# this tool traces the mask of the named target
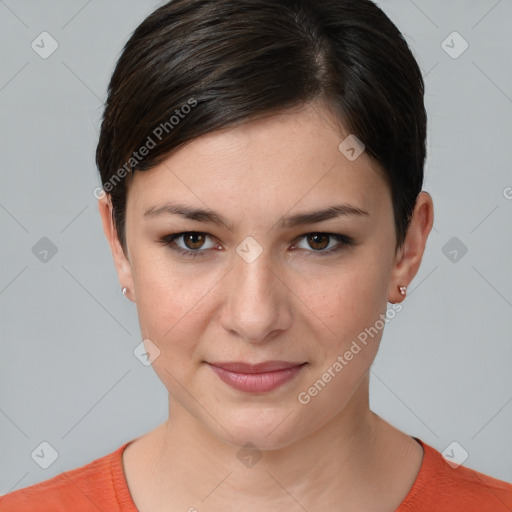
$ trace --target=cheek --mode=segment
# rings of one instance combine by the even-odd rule
[[[322,278],[304,281],[301,296],[309,298],[303,302],[316,314],[326,335],[318,337],[326,346],[330,348],[329,352],[341,350],[367,328],[374,325],[386,308],[388,273],[388,268],[376,258],[369,255],[362,254],[348,264],[342,265],[326,274]]]
[[[330,329],[323,328],[324,335],[317,337],[318,349],[315,353],[316,360],[297,396],[300,410],[307,414],[314,424],[312,428],[318,427],[331,419],[343,409],[357,390],[361,392],[359,385],[366,376],[377,353],[385,322],[381,319],[386,310],[387,267],[375,261],[369,266],[370,258],[366,259],[362,257],[360,262],[337,272],[322,283],[316,282],[311,291],[311,297],[315,304],[315,311],[323,322],[318,325],[326,325]],[[321,286],[326,283],[330,286],[327,290]]]
[[[185,291],[180,279],[165,279],[149,280],[143,280],[143,292],[137,296],[137,309],[141,333],[144,339],[149,338],[159,349],[159,355],[152,363],[153,370],[170,393],[176,397],[181,397],[185,401],[188,397],[183,392],[183,386],[188,387],[190,377],[193,372],[191,366],[196,364],[199,357],[196,353],[204,326],[205,318],[201,306],[200,298],[203,294],[191,292],[190,285]]]
[[[155,366],[164,364],[173,367],[184,366],[193,354],[202,330],[207,326],[209,320],[204,311],[215,291],[215,287],[218,277],[205,273],[202,277],[192,270],[193,265],[182,265],[178,268],[161,258],[138,258],[134,256],[133,261],[133,272],[136,295],[136,303],[142,337],[151,339],[160,349],[161,356]]]

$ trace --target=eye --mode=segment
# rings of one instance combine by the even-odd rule
[[[344,235],[329,233],[308,233],[301,237],[309,247],[301,246],[298,243],[295,247],[308,250],[310,252],[317,253],[321,255],[331,254],[342,250],[344,247],[354,245],[353,239]],[[312,252],[309,248],[313,248]]]
[[[217,247],[208,234],[201,232],[182,232],[167,235],[159,240],[160,243],[171,248],[170,249],[182,255],[193,257],[204,256],[208,249],[212,249]],[[293,245],[292,251],[297,248],[306,250],[311,253],[323,256],[335,253],[348,246],[355,245],[354,241],[349,237],[341,234],[325,233],[309,233],[301,236],[309,247],[300,246],[300,244]],[[210,244],[204,244],[210,238]]]
[[[172,250],[184,255],[193,257],[202,255],[207,249],[211,249],[215,247],[215,244],[211,241],[209,246],[205,246],[205,241],[210,237],[207,233],[197,232],[183,232],[181,233],[176,233],[167,235],[160,240],[161,244],[169,246]]]

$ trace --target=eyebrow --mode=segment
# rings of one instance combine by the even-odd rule
[[[317,223],[334,218],[345,216],[369,216],[368,211],[346,204],[338,204],[322,209],[285,216],[278,221],[277,226],[284,228]],[[193,220],[206,223],[212,223],[221,225],[231,232],[233,231],[233,225],[225,218],[221,215],[209,209],[197,208],[191,207],[183,204],[167,203],[163,205],[152,207],[143,214],[144,218],[152,218],[163,215],[179,215],[187,219]]]

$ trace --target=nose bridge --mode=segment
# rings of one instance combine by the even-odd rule
[[[238,288],[256,297],[259,294],[268,295],[275,279],[273,270],[271,266],[270,255],[262,253],[252,260],[248,261],[242,257],[238,257],[234,267],[234,271],[235,279],[238,284]]]
[[[285,298],[282,285],[276,275],[276,270],[272,262],[271,254],[266,252],[254,239],[250,240],[246,239],[240,245],[235,256],[232,272],[230,272],[229,291],[227,295],[227,307],[223,316],[224,328],[233,332],[237,332],[245,341],[262,341],[266,339],[269,333],[277,329],[286,329],[290,318],[286,313]]]
[[[268,292],[268,288],[272,286],[275,270],[272,269],[272,255],[270,249],[259,243],[257,239],[252,236],[247,236],[236,248],[236,255],[234,258],[234,270],[235,280],[242,286],[252,293]]]

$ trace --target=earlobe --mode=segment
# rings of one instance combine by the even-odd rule
[[[126,256],[119,240],[113,217],[113,207],[110,195],[106,194],[98,200],[98,209],[102,220],[103,230],[109,244],[118,276],[119,282],[122,288],[126,288],[133,292],[133,280],[130,262]]]
[[[405,300],[407,293],[407,286],[401,285],[403,286],[398,286],[398,291],[401,296],[401,298],[400,300],[396,300],[393,298],[389,298],[388,296],[388,302],[390,302],[392,304],[396,304],[401,302],[404,300]]]
[[[400,302],[405,299],[407,287],[415,276],[419,268],[424,252],[429,234],[433,225],[433,204],[431,196],[426,192],[421,192],[418,196],[413,214],[407,232],[403,246],[397,252],[397,256],[393,270],[388,293],[388,301],[392,303]]]

